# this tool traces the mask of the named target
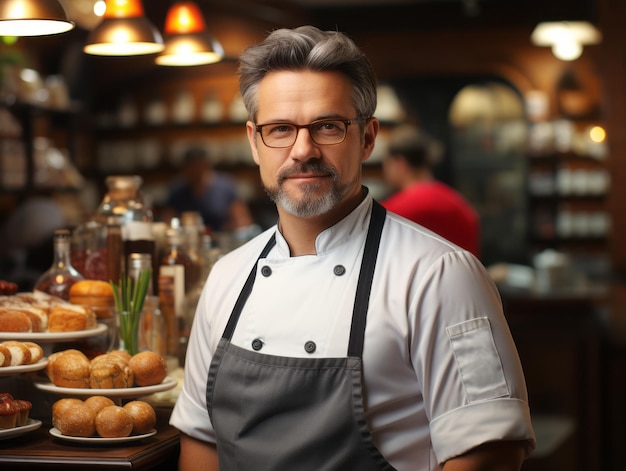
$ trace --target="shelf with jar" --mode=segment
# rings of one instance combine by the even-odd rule
[[[530,241],[533,245],[565,246],[573,250],[605,250],[611,222],[606,202],[610,185],[610,176],[604,162],[607,152],[604,130],[597,122],[559,120],[551,123],[539,123],[531,126],[530,153],[528,160],[528,193]]]

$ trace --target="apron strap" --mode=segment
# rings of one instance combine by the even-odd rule
[[[385,220],[386,213],[386,209],[375,200],[373,200],[372,212],[364,249],[363,259],[361,265],[354,305],[348,352],[348,357],[362,357],[367,314],[371,289],[381,236]]]
[[[276,243],[275,232],[268,241],[249,274],[244,286],[240,293],[226,327],[222,336],[223,339],[231,340],[234,331],[243,308],[252,290],[256,275],[258,263],[260,259],[265,258]]]

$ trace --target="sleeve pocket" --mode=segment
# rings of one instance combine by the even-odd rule
[[[446,328],[469,403],[510,395],[503,371],[501,361],[494,342],[488,317],[483,317],[466,321]]]

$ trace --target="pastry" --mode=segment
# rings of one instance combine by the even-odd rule
[[[149,351],[144,351],[132,356],[128,363],[134,374],[135,380],[135,384],[138,386],[148,386],[161,383],[167,375],[167,365],[164,358],[155,352]]]
[[[51,311],[48,320],[48,332],[68,332],[86,330],[95,328],[97,325],[96,315],[89,307],[76,305],[69,303],[55,305]]]
[[[95,412],[82,401],[78,399],[70,398],[63,398],[53,404],[52,413],[52,424],[59,430],[61,434],[76,437],[87,437],[92,436],[95,432]]]
[[[53,384],[59,387],[80,388],[89,388],[90,365],[90,361],[80,350],[70,349],[51,354],[48,359],[48,363],[46,367],[46,373]]]
[[[133,422],[133,428],[132,432],[135,434],[144,434],[149,432],[155,427],[157,419],[156,414],[152,406],[146,402],[137,400],[126,403],[123,407],[129,412]]]
[[[129,412],[120,406],[113,405],[104,408],[95,416],[95,427],[98,434],[102,437],[109,438],[126,437],[130,435],[133,429],[133,421]]]

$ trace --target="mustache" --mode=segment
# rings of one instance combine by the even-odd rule
[[[287,167],[281,170],[278,175],[278,182],[281,183],[286,179],[295,175],[310,173],[323,174],[329,174],[335,179],[337,178],[338,174],[335,168],[318,161],[308,161]]]

